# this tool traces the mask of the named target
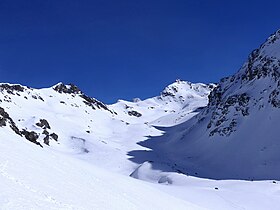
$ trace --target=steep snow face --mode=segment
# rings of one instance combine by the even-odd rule
[[[117,112],[120,118],[124,118],[129,122],[140,122],[149,123],[153,125],[164,126],[170,126],[178,124],[183,122],[189,119],[198,113],[198,109],[207,105],[208,101],[208,96],[211,91],[215,86],[215,84],[211,84],[207,85],[200,83],[192,84],[194,83],[178,80],[177,81],[168,86],[161,92],[160,96],[155,97],[147,99],[142,101],[138,99],[131,102],[120,100],[117,103],[110,106],[109,107]]]
[[[222,79],[216,88],[210,93],[208,106],[194,118],[182,125],[168,131],[169,133],[160,138],[166,143],[161,146],[154,146],[153,149],[163,151],[169,154],[169,158],[181,166],[181,170],[192,175],[210,178],[221,179],[280,179],[280,170],[279,166],[280,156],[280,143],[279,139],[280,131],[277,127],[280,117],[280,31],[278,31],[269,37],[265,43],[261,45],[259,49],[253,51],[249,56],[248,60],[236,74],[227,78]]]

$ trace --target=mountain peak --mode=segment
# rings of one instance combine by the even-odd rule
[[[209,94],[209,90],[211,91],[215,86],[215,84],[210,84],[196,83],[192,83],[190,82],[177,79],[175,82],[167,86],[161,93],[160,97],[164,98],[166,97],[181,98],[185,96],[187,97],[193,95],[204,97],[204,96]]]
[[[77,94],[82,94],[82,92],[76,85],[72,84],[70,84],[66,85],[61,82],[53,86],[53,89],[58,92],[60,93]]]

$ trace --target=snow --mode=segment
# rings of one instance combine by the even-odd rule
[[[190,158],[197,160],[199,164],[203,163],[199,171],[207,170],[215,164],[216,175],[220,172],[219,162],[208,162],[211,155],[219,153],[226,155],[227,151],[215,140],[216,149],[202,160],[196,155],[206,152],[210,146],[200,139],[194,142],[185,138],[190,131],[193,137],[206,135],[206,131],[193,127],[196,117],[200,116],[208,102],[208,95],[215,85],[194,84],[178,80],[164,89],[160,95],[153,98],[131,102],[121,100],[115,104],[106,106],[108,110],[95,104],[91,106],[84,103],[81,93],[60,93],[54,90],[57,85],[50,88],[36,89],[25,87],[23,92],[15,90],[13,95],[2,88],[0,95],[1,105],[14,121],[20,130],[25,129],[39,133],[38,141],[42,144],[43,148],[28,141],[24,138],[14,133],[9,126],[0,127],[0,209],[181,209],[275,209],[280,203],[280,189],[278,181],[267,180],[261,181],[227,180],[216,180],[197,177],[194,165]],[[58,142],[50,138],[50,146],[43,143],[44,129],[35,124],[41,119],[46,119],[51,128],[46,131],[58,134]],[[265,131],[269,132],[269,122],[277,123],[278,115],[267,115]],[[273,156],[280,149],[275,145],[270,145],[267,155]],[[238,161],[242,162],[246,155],[246,146]],[[259,121],[265,116],[257,115],[250,121]],[[219,155],[216,160],[226,161],[225,156]],[[131,111],[139,112],[141,116],[130,115]],[[193,172],[192,177],[181,173],[189,173]],[[243,130],[255,128],[246,126]],[[235,145],[234,150],[241,149]],[[248,144],[253,144],[253,138]],[[238,139],[238,144],[243,143]],[[188,167],[187,171],[183,170]]]
[[[0,157],[0,185],[1,189],[0,196],[0,208],[3,209],[144,209],[148,208],[155,209],[187,209],[202,209],[188,202],[178,199],[163,192],[143,182],[114,173],[109,173],[93,165],[67,155],[55,152],[47,148],[43,149],[22,141],[18,137],[7,132],[6,141],[0,141],[0,146],[1,150]]]
[[[146,149],[136,143],[148,138],[145,136],[162,135],[161,131],[144,122],[148,119],[145,119],[133,124],[133,117],[128,116],[125,118],[103,109],[93,108],[85,104],[79,94],[57,93],[54,89],[58,84],[52,87],[38,90],[25,87],[23,92],[15,90],[12,95],[8,90],[2,89],[0,96],[2,101],[1,105],[9,114],[19,128],[34,131],[39,134],[39,142],[43,145],[43,149],[14,133],[8,126],[0,128],[1,141],[0,166],[0,184],[1,192],[0,209],[144,209],[148,208],[155,209],[202,209],[195,205],[163,192],[149,184],[129,177],[130,173],[138,166],[129,160],[128,152],[135,149]],[[50,147],[43,143],[43,129],[35,124],[41,119],[46,119],[51,127],[48,132],[54,132],[59,136],[58,141],[50,140]]]
[[[160,126],[170,126],[178,124],[187,120],[194,116],[198,112],[193,112],[198,108],[207,106],[208,98],[207,98],[212,88],[216,86],[213,84],[207,85],[200,83],[192,84],[194,83],[178,80],[176,82],[166,87],[162,92],[160,96],[155,97],[140,101],[132,102],[120,100],[117,103],[110,106],[109,107],[114,110],[118,113],[120,119],[126,119],[127,122],[134,123],[147,122],[153,125]],[[139,118],[128,115],[128,111],[132,110],[137,111],[143,115]]]

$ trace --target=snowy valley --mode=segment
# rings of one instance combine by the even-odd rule
[[[280,118],[280,89],[280,30],[266,40],[259,48],[250,54],[248,60],[235,75],[223,79],[217,84],[194,83],[178,80],[166,87],[158,96],[144,100],[136,99],[132,101],[119,100],[117,103],[108,105],[86,95],[77,86],[60,83],[49,88],[37,89],[24,86],[4,83],[0,85],[0,209],[177,209],[280,209],[280,166],[280,148],[278,122]]]

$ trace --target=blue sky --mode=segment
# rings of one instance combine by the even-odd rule
[[[34,0],[0,0],[0,64],[1,82],[18,83],[34,87],[48,87],[61,81],[65,83],[74,83],[89,95],[107,103],[112,103],[120,98],[129,100],[135,97],[145,98],[157,95],[164,87],[178,78],[194,82],[218,82],[221,78],[235,73],[246,59],[249,53],[260,45],[268,36],[279,28],[279,9],[280,3],[276,1],[237,1],[169,0],[154,1],[150,0],[121,0],[117,1],[97,0],[46,0],[42,1]]]

